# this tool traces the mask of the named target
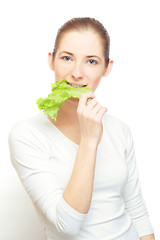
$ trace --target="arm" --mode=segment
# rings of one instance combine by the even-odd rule
[[[93,185],[94,179],[95,166],[97,147],[95,144],[90,144],[89,141],[81,140],[79,148],[77,154],[75,163],[70,180],[64,192],[63,196],[66,201],[72,207],[78,211],[85,214],[89,212],[88,211],[90,207],[92,196]]]
[[[58,181],[57,174],[57,169],[51,168],[50,161],[50,148],[48,144],[48,139],[37,129],[31,125],[26,123],[27,122],[23,122],[15,125],[10,132],[8,138],[9,145],[10,151],[10,155],[11,161],[26,191],[32,200],[33,203],[38,209],[42,215],[52,228],[57,235],[61,238],[61,235],[67,239],[73,236],[77,235],[84,220],[87,214],[83,214],[77,211],[68,204],[63,198],[63,192],[64,190],[61,185]],[[54,162],[54,155],[53,160]]]
[[[79,123],[81,139],[73,171],[72,170],[72,175],[63,195],[64,199],[76,210],[84,214],[88,213],[90,207],[92,196],[95,168],[97,149],[99,143],[100,137],[102,137],[103,128],[102,123],[102,118],[107,109],[102,107],[98,102],[93,93],[89,92],[82,95],[77,108],[77,114]],[[92,98],[91,101],[88,101],[88,98]]]
[[[140,238],[145,237],[147,237],[147,235],[152,235],[154,231],[150,221],[149,216],[145,202],[142,195],[137,166],[136,161],[134,143],[130,129],[127,125],[124,129],[126,138],[126,155],[125,153],[126,162],[128,169],[128,178],[126,183],[123,189],[123,193],[122,194],[124,199],[125,205],[125,207],[127,211],[131,217]]]
[[[139,238],[141,239],[139,240],[155,240],[154,234],[149,234],[151,235],[147,235]]]

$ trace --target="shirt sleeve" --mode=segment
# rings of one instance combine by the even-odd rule
[[[47,142],[47,138],[37,129],[29,124],[25,122],[17,122],[12,128],[9,133],[8,137],[8,141],[10,152],[10,158],[13,165],[25,189],[31,198],[33,202],[36,206],[49,222],[52,229],[61,235],[67,237],[77,235],[85,218],[87,214],[80,213],[69,205],[63,198],[63,190],[58,181],[54,169],[50,167],[49,160],[49,148]]]
[[[125,157],[128,169],[128,178],[123,190],[123,198],[125,203],[125,207],[130,216],[131,216],[133,224],[134,224],[137,231],[140,237],[154,233],[153,228],[150,221],[149,216],[145,202],[142,195],[140,183],[139,179],[139,175],[136,162],[135,151],[134,143],[131,131],[128,125],[127,124],[125,129],[126,143],[126,148]]]

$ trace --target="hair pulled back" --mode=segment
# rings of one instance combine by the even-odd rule
[[[71,31],[78,31],[91,30],[96,33],[100,37],[103,48],[105,62],[108,66],[109,59],[110,43],[110,38],[107,31],[101,23],[93,18],[85,17],[81,17],[77,18],[73,18],[68,21],[62,25],[57,34],[54,47],[53,56],[54,57],[56,53],[59,46],[60,41],[65,33],[67,33]]]

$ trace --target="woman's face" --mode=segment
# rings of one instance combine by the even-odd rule
[[[76,31],[74,32],[69,32],[64,34],[61,40],[55,56],[54,60],[52,64],[52,68],[55,72],[55,81],[59,81],[65,79],[67,82],[79,85],[86,85],[94,91],[97,87],[102,77],[107,75],[107,69],[105,66],[105,62],[102,45],[98,35],[90,31],[86,31],[80,32]]]

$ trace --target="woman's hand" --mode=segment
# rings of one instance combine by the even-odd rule
[[[98,145],[101,139],[103,131],[102,120],[103,115],[107,112],[107,108],[102,106],[103,105],[99,104],[94,94],[90,92],[88,92],[81,95],[77,109],[77,111],[78,119],[80,127],[81,140],[89,141],[92,145],[92,143]]]

